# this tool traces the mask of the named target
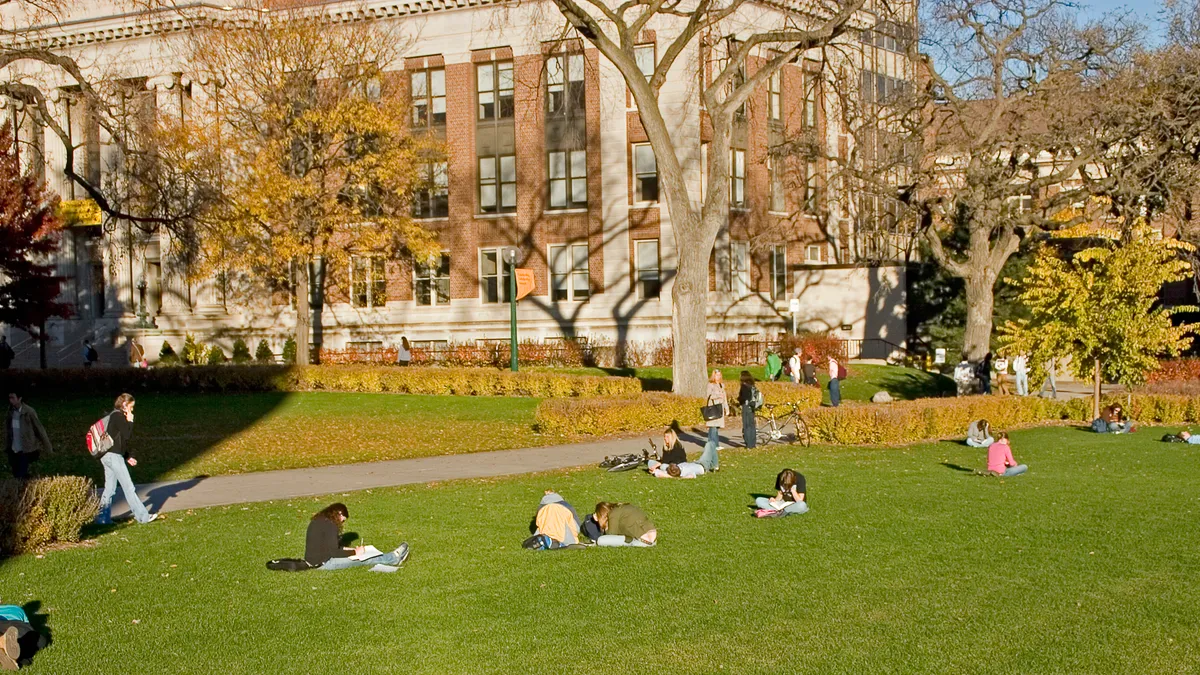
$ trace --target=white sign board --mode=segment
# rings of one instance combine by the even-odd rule
[[[946,348],[938,348],[935,351],[934,364],[944,364],[946,361]]]
[[[794,315],[800,312],[800,302],[798,298],[792,298],[789,302],[789,312]]]

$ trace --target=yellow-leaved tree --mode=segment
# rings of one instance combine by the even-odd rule
[[[1178,240],[1155,238],[1147,229],[1137,229],[1129,241],[1113,240],[1079,251],[1065,260],[1054,245],[1043,245],[1019,286],[1019,299],[1029,310],[1031,317],[1001,327],[1002,352],[1029,355],[1031,362],[1038,365],[1067,355],[1076,378],[1093,380],[1093,418],[1098,417],[1102,381],[1106,379],[1128,385],[1141,383],[1149,372],[1157,368],[1160,356],[1178,355],[1190,345],[1198,325],[1174,322],[1173,315],[1183,311],[1195,311],[1190,307],[1163,307],[1157,299],[1164,284],[1189,278],[1191,266],[1182,254],[1191,246]]]

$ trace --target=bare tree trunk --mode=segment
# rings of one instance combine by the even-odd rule
[[[980,362],[990,350],[990,340],[993,328],[994,295],[993,291],[995,276],[986,272],[965,276],[967,313],[963,349],[969,361]]]
[[[1101,373],[1101,361],[1097,358],[1094,363],[1093,384],[1093,412],[1092,419],[1094,420],[1100,417],[1100,402],[1102,390]]]
[[[301,365],[308,365],[310,361],[310,339],[312,320],[312,311],[309,292],[310,282],[309,260],[298,258],[295,263],[297,272],[294,290],[295,295],[296,313],[295,340],[297,348],[296,355],[296,364]]]
[[[706,348],[707,344],[707,308],[708,270],[707,259],[710,248],[680,236],[680,231],[676,229],[676,242],[678,253],[678,264],[672,292],[673,382],[672,389],[675,394],[702,398],[706,392],[707,376]]]

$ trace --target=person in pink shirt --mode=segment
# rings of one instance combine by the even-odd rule
[[[1017,464],[1013,457],[1007,433],[1001,431],[997,436],[997,440],[989,446],[987,457],[987,470],[989,474],[1001,476],[1015,476],[1025,473],[1029,468],[1023,464]]]

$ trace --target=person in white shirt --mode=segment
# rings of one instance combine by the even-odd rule
[[[975,370],[964,354],[962,359],[959,364],[955,367],[954,374],[954,380],[957,386],[957,396],[966,396],[975,393]]]
[[[801,350],[800,348],[796,348],[793,355],[789,359],[788,363],[789,367],[789,373],[793,383],[797,384],[801,382],[802,374],[802,365]]]
[[[829,388],[831,407],[837,407],[840,405],[840,367],[839,363],[834,356],[830,355],[828,360],[829,372]]]
[[[685,462],[677,464],[661,464],[652,460],[648,464],[648,470],[650,474],[660,478],[695,478],[705,474],[705,469],[703,465],[697,462]]]
[[[411,359],[411,348],[406,336],[402,336],[401,343],[398,348],[398,365],[402,366],[406,366],[410,365]]]
[[[1029,394],[1028,385],[1028,362],[1027,357],[1023,354],[1019,354],[1013,360],[1012,364],[1016,388],[1016,392],[1018,396],[1026,396]]]

